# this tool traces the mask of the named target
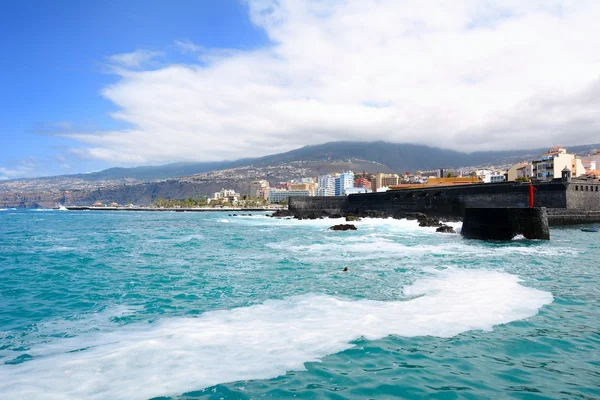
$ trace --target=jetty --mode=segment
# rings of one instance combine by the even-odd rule
[[[108,206],[104,207],[82,206],[67,206],[66,209],[70,211],[137,211],[160,212],[273,212],[282,208],[271,208],[267,207],[257,208],[212,208],[208,207],[198,208],[171,208],[149,207],[112,207]]]

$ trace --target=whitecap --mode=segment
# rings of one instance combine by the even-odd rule
[[[496,325],[534,316],[542,306],[552,302],[551,293],[523,286],[517,277],[506,273],[481,270],[447,269],[417,281],[403,290],[410,300],[385,302],[369,300],[350,301],[329,296],[310,294],[282,300],[270,300],[255,306],[208,312],[197,318],[168,318],[151,325],[137,325],[110,332],[106,331],[67,339],[58,339],[44,345],[33,346],[27,353],[35,358],[20,364],[0,366],[0,393],[7,398],[52,399],[75,398],[100,399],[145,399],[161,395],[175,395],[221,383],[243,380],[272,378],[293,370],[304,370],[304,364],[353,347],[352,342],[360,338],[375,340],[389,335],[450,337],[469,330],[490,330]]]

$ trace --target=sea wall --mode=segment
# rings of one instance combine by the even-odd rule
[[[533,239],[550,240],[548,220],[546,208],[469,208],[465,209],[463,224],[461,230],[462,236],[471,239],[494,240],[510,240],[520,234],[529,239]]]
[[[568,185],[566,193],[567,197],[567,203],[566,208],[571,209],[593,211],[600,211],[600,183],[580,181],[581,182],[573,182]]]
[[[600,211],[592,211],[580,209],[547,209],[549,226],[560,226],[584,224],[595,223],[600,223]]]
[[[420,189],[391,190],[386,192],[350,195],[346,197],[302,197],[290,198],[289,214],[303,217],[310,215],[324,216],[334,215],[382,216],[401,217],[405,213],[419,212],[445,220],[462,220],[466,208],[528,208],[529,196],[529,183],[506,183],[456,186],[448,187],[424,187]],[[600,184],[582,181],[564,182],[558,181],[535,183],[534,207],[544,207],[548,209],[550,224],[570,224],[592,222],[590,219],[596,218],[594,212],[600,212]],[[573,213],[555,214],[551,210],[573,210]]]
[[[321,197],[318,196],[314,197],[289,197],[288,202],[289,211],[304,213],[317,212],[322,212],[328,215],[339,214],[346,214],[348,207],[348,197],[344,196],[337,197],[331,196]]]
[[[467,185],[448,187],[429,187],[421,189],[395,190],[379,193],[349,195],[348,208],[351,213],[361,214],[368,210],[377,210],[393,215],[399,212],[421,212],[442,218],[462,218],[465,208],[488,207],[509,207],[524,208],[528,207],[529,191],[529,185],[516,183],[502,183],[498,184]],[[537,190],[534,197],[534,207],[567,208],[566,187],[564,183],[546,183],[536,185]]]

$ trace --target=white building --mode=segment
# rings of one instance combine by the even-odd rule
[[[496,183],[505,181],[505,176],[503,172],[502,171],[490,170],[476,170],[475,173],[480,180],[484,183]]]
[[[221,191],[214,193],[213,199],[222,199],[240,196],[233,190],[222,189]]]
[[[354,188],[354,173],[350,171],[351,172],[346,172],[335,178],[335,196],[341,196],[349,189]]]
[[[490,183],[497,183],[505,181],[505,177],[504,174],[494,174],[490,176]]]
[[[233,190],[222,189],[221,191],[214,193],[213,198],[213,200],[222,201],[228,201],[232,203],[238,202],[239,194],[237,193]]]
[[[521,167],[517,168],[516,172],[517,174],[517,178],[526,179],[533,177],[533,165],[529,163],[527,163]]]
[[[349,188],[345,190],[344,195],[356,194],[363,193],[372,193],[372,190],[370,189],[359,187],[355,187],[353,188]]]
[[[335,178],[331,175],[322,175],[318,177],[318,185],[316,195],[319,196],[335,196]]]
[[[310,195],[310,190],[295,190],[275,189],[271,189],[269,195],[269,203],[277,203],[286,200],[290,197],[301,197]]]

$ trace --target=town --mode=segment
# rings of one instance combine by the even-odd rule
[[[351,171],[320,175],[316,177],[302,177],[272,185],[265,179],[255,180],[249,183],[247,193],[239,193],[234,190],[224,188],[210,197],[183,200],[157,199],[153,205],[158,208],[229,207],[264,207],[268,205],[286,205],[290,197],[319,196],[343,196],[362,193],[384,192],[392,190],[510,182],[546,181],[561,177],[562,172],[567,169],[574,178],[585,178],[597,182],[600,178],[600,149],[583,157],[568,153],[566,148],[555,146],[535,159],[515,164],[506,169],[444,169],[399,173],[355,173]],[[105,203],[97,202],[92,207],[106,207]],[[120,205],[114,203],[107,206],[116,207]]]

